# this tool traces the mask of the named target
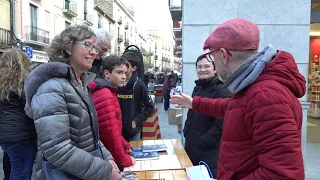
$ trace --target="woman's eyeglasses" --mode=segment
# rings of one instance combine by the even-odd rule
[[[95,46],[92,44],[88,42],[80,41],[75,41],[74,44],[79,44],[84,45],[87,50],[90,51],[94,49],[96,50],[96,46]]]

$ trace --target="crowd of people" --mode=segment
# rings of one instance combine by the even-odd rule
[[[67,28],[53,39],[47,51],[50,61],[31,70],[29,57],[22,51],[15,49],[8,50],[0,57],[0,113],[0,146],[6,153],[4,162],[9,164],[10,180],[31,179],[33,163],[36,159],[36,179],[47,180],[63,179],[110,180],[121,179],[120,171],[124,168],[135,164],[129,141],[141,139],[141,124],[154,112],[154,106],[148,94],[148,90],[143,80],[143,58],[138,47],[127,48],[122,56],[106,56],[110,49],[110,35],[102,29],[92,30],[86,26],[76,25]],[[207,163],[214,178],[221,180],[243,180],[264,179],[277,180],[284,179],[301,180],[305,179],[301,143],[302,111],[299,99],[306,93],[306,81],[299,71],[292,55],[267,44],[262,51],[258,52],[260,40],[258,25],[243,19],[232,19],[218,26],[205,41],[202,49],[210,51],[196,58],[195,65],[198,78],[191,97],[183,93],[171,97],[165,94],[165,109],[169,108],[169,98],[171,103],[189,109],[184,129],[185,149],[193,164],[196,165],[203,161]],[[164,81],[164,89],[167,93],[176,84],[176,77],[169,75]]]
[[[119,172],[124,168],[135,164],[129,141],[141,139],[141,124],[154,112],[154,106],[149,96],[147,87],[140,79],[139,69],[143,66],[142,56],[138,48],[126,50],[122,56],[106,56],[110,49],[110,34],[102,29],[93,30],[87,26],[75,25],[67,28],[53,39],[47,51],[50,61],[31,70],[30,60],[25,53],[17,49],[10,49],[1,56],[0,65],[2,74],[1,78],[2,86],[0,92],[1,130],[0,145],[7,156],[4,162],[4,168],[10,167],[10,174],[6,174],[6,178],[13,180],[26,180],[31,179],[33,166],[36,160],[36,171],[35,178],[43,180],[68,179],[104,180],[108,179],[113,180],[122,178]]]

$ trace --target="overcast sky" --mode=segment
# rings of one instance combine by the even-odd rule
[[[155,28],[159,30],[161,34],[161,36],[167,39],[172,39],[172,20],[168,5],[168,0],[120,0],[126,5],[131,6],[133,7],[135,12],[134,17],[136,20],[137,25],[138,29],[144,33],[146,35],[149,29],[153,29]]]

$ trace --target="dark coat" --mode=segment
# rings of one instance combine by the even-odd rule
[[[4,100],[0,101],[0,125],[1,123],[0,130],[0,143],[9,143],[27,140],[36,137],[36,132],[34,122],[32,119],[27,116],[24,110],[25,102],[25,98],[24,93],[20,96],[16,93],[15,92],[11,92],[9,96],[9,100]]]
[[[189,109],[184,129],[184,134],[186,141],[186,146],[185,148],[191,160],[194,165],[198,165],[201,160],[208,164],[212,172],[214,177],[216,177],[217,171],[217,166],[220,146],[220,142],[222,133],[223,120],[194,111]],[[192,97],[197,96],[209,98],[226,98],[232,95],[223,87],[223,83],[219,79],[217,75],[211,78],[204,80],[200,80],[195,81],[196,85],[193,91]]]
[[[121,109],[123,126],[122,130],[122,134],[125,139],[128,140],[140,132],[141,132],[142,124],[144,122],[151,116],[154,111],[154,105],[148,93],[148,89],[141,79],[138,78],[138,73],[134,72],[130,80],[124,87],[118,88],[118,97]],[[132,128],[132,121],[135,120],[137,124],[136,128]]]

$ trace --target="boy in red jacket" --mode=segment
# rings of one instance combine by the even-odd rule
[[[102,60],[102,72],[103,78],[97,78],[88,85],[92,93],[92,96],[98,116],[99,123],[100,137],[102,142],[111,153],[115,160],[118,165],[122,167],[127,167],[131,166],[135,164],[135,160],[131,155],[130,157],[131,148],[130,144],[123,138],[122,133],[122,116],[120,107],[117,96],[117,87],[122,87],[126,79],[126,74],[128,67],[128,62],[124,59],[120,57],[114,56],[108,56]]]

